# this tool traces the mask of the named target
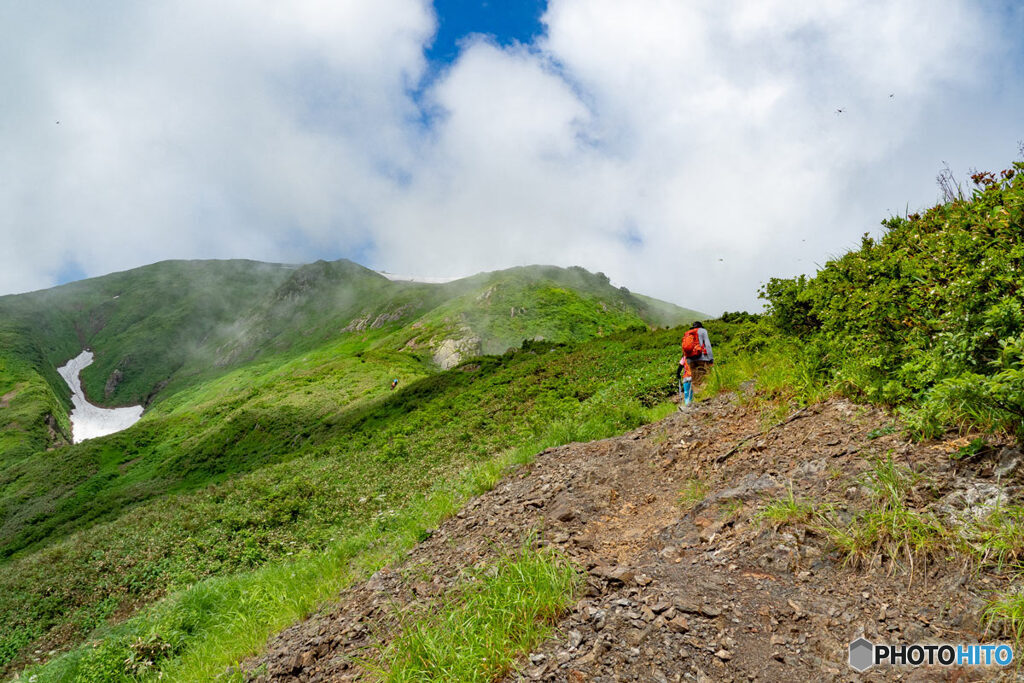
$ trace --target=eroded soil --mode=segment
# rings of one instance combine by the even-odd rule
[[[836,505],[841,520],[870,504],[869,492],[857,482],[874,457],[892,454],[899,462],[928,476],[912,494],[940,516],[963,515],[999,499],[1019,501],[1024,467],[1018,451],[1000,446],[967,461],[954,462],[948,455],[964,444],[963,439],[911,445],[902,438],[885,412],[836,399],[796,413],[767,431],[756,410],[734,396],[721,396],[620,437],[548,450],[489,492],[474,499],[409,553],[404,562],[344,591],[335,605],[274,637],[263,655],[245,664],[251,678],[260,681],[347,681],[373,678],[366,666],[399,629],[401,614],[430,605],[469,572],[516,548],[534,530],[540,543],[557,545],[587,573],[583,593],[543,644],[523,660],[508,680],[583,681],[705,681],[976,680],[1011,679],[1017,672],[995,669],[885,668],[858,675],[847,665],[848,643],[860,636],[887,643],[992,641],[979,622],[986,599],[1007,580],[952,560],[853,567],[846,565],[824,536],[801,526],[774,527],[754,516],[766,502],[788,496]]]

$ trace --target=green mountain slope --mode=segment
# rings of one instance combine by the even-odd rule
[[[293,268],[248,262],[168,263],[1,302],[14,312],[26,312],[29,305],[52,304],[30,333],[20,335],[2,376],[17,396],[8,411],[24,419],[9,421],[1,433],[11,449],[0,469],[0,557],[121,512],[123,508],[169,492],[186,491],[209,484],[215,478],[249,471],[292,457],[296,430],[302,439],[335,406],[352,406],[382,390],[388,378],[399,376],[405,382],[424,377],[467,356],[499,352],[532,338],[571,343],[634,326],[645,327],[639,312],[647,309],[628,292],[610,287],[605,277],[576,268],[530,267],[480,275],[444,285],[396,283],[353,263],[340,261]],[[71,446],[53,436],[54,430],[67,432],[67,419],[58,399],[68,395],[60,380],[43,381],[61,354],[75,354],[75,342],[51,342],[39,349],[30,343],[43,331],[54,333],[62,325],[75,331],[75,339],[91,345],[109,368],[117,356],[118,390],[130,387],[147,394],[164,389],[141,422],[126,433]],[[289,396],[303,386],[302,400],[269,403],[250,404],[252,394]],[[49,456],[15,460],[12,449],[23,456],[52,444],[60,447]],[[156,290],[153,315],[144,316],[142,301],[149,290]],[[169,352],[154,340],[165,331],[174,348]],[[89,376],[86,369],[86,388],[104,380],[103,374]],[[160,369],[137,368],[138,359],[151,361]],[[93,333],[81,332],[90,320]]]
[[[441,285],[395,282],[347,260],[292,266],[244,261],[170,261],[28,294],[0,297],[0,334],[10,341],[3,346],[8,368],[0,368],[0,382],[9,387],[47,384],[55,397],[35,405],[33,417],[5,423],[3,438],[37,444],[67,440],[68,391],[54,369],[87,347],[95,352],[95,362],[81,373],[86,394],[99,405],[151,404],[194,384],[213,379],[234,367],[265,357],[317,347],[332,340],[385,328],[397,334],[386,339],[373,337],[380,348],[408,352],[447,366],[470,354],[501,352],[529,337],[563,342],[578,341],[633,325],[660,324],[664,316],[651,314],[652,303],[610,286],[606,278],[578,268],[530,267],[484,274]]]
[[[45,358],[43,351],[29,332],[9,324],[0,324],[0,416],[0,472],[7,464],[29,455],[43,451],[52,444],[63,443],[70,432],[66,408],[70,392]]]
[[[76,492],[19,530],[5,527],[5,543],[22,550],[4,561],[0,590],[0,617],[15,628],[6,647],[12,657],[26,644],[50,632],[48,646],[78,639],[107,617],[208,576],[245,570],[314,549],[374,524],[383,529],[412,496],[454,476],[461,468],[544,438],[560,441],[604,436],[648,420],[648,408],[666,399],[673,389],[667,382],[680,332],[633,331],[570,347],[533,343],[517,353],[477,358],[441,374],[420,368],[420,378],[392,392],[384,388],[391,373],[416,377],[417,366],[399,366],[407,356],[366,352],[360,357],[334,345],[278,363],[247,366],[208,384],[190,389],[154,407],[152,415],[127,431],[53,452],[67,465],[49,471],[52,487]],[[31,474],[26,465],[5,492],[26,490]],[[20,509],[45,509],[48,500],[19,501]]]
[[[695,310],[685,308],[641,294],[635,293],[631,295],[643,305],[642,316],[650,325],[661,327],[674,327],[688,324],[696,320],[702,320],[710,316]]]
[[[292,266],[231,260],[227,262],[167,262],[33,293],[0,298],[0,570],[0,619],[10,627],[0,634],[0,666],[14,658],[31,642],[71,643],[112,614],[124,615],[168,590],[203,577],[252,568],[283,557],[296,546],[311,548],[368,522],[368,515],[426,488],[441,475],[529,441],[577,410],[597,411],[600,425],[634,424],[644,409],[630,384],[622,384],[611,407],[600,385],[619,361],[601,357],[578,378],[559,371],[552,380],[538,353],[558,343],[577,343],[630,328],[646,331],[652,305],[584,270],[536,266],[483,274],[441,285],[392,281],[349,261]],[[122,433],[69,445],[68,391],[54,369],[85,347],[93,349],[97,361],[83,372],[84,387],[92,400],[110,405],[142,401],[148,406],[142,421]],[[528,352],[465,362],[469,358],[521,346],[527,339]],[[401,378],[398,392],[387,389],[394,377]]]
[[[59,366],[88,346],[95,351],[95,362],[82,373],[84,388],[93,401],[106,405],[123,405],[144,402],[191,359],[196,349],[210,345],[211,338],[232,322],[255,301],[270,294],[293,271],[293,267],[247,261],[168,261],[137,269],[81,281],[33,293],[0,297],[0,318],[8,328],[15,326],[31,335],[42,351],[48,366]]]

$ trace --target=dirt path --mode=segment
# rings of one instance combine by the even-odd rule
[[[984,636],[977,622],[986,596],[1004,580],[952,565],[916,567],[913,582],[905,571],[845,569],[821,537],[793,528],[776,529],[752,517],[765,502],[788,494],[856,509],[866,504],[864,489],[855,483],[871,456],[889,453],[944,484],[938,493],[955,508],[961,491],[985,490],[994,469],[1016,456],[1009,448],[997,454],[1003,461],[954,470],[947,453],[957,444],[910,445],[888,430],[889,415],[837,399],[808,409],[763,435],[755,412],[725,395],[621,437],[553,449],[472,502],[411,551],[405,562],[343,592],[336,606],[279,634],[261,657],[245,664],[255,681],[357,681],[368,674],[356,662],[371,657],[399,629],[399,615],[412,604],[424,604],[456,583],[464,572],[518,546],[529,531],[537,530],[541,542],[559,546],[588,573],[585,594],[556,627],[554,635],[527,658],[509,680],[606,681],[846,681],[856,676],[847,664],[848,643],[862,635],[875,642],[977,642]],[[966,672],[938,667],[871,671],[864,680],[993,680],[998,670]],[[1002,496],[1018,496],[1015,465],[999,481]]]

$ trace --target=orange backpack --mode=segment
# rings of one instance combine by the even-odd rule
[[[694,328],[685,332],[681,344],[682,351],[685,357],[692,358],[705,354],[705,349],[700,341],[698,328]]]

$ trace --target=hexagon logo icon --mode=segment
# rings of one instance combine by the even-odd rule
[[[849,644],[849,665],[857,671],[862,672],[873,666],[873,653],[874,647],[871,642],[862,637]]]

